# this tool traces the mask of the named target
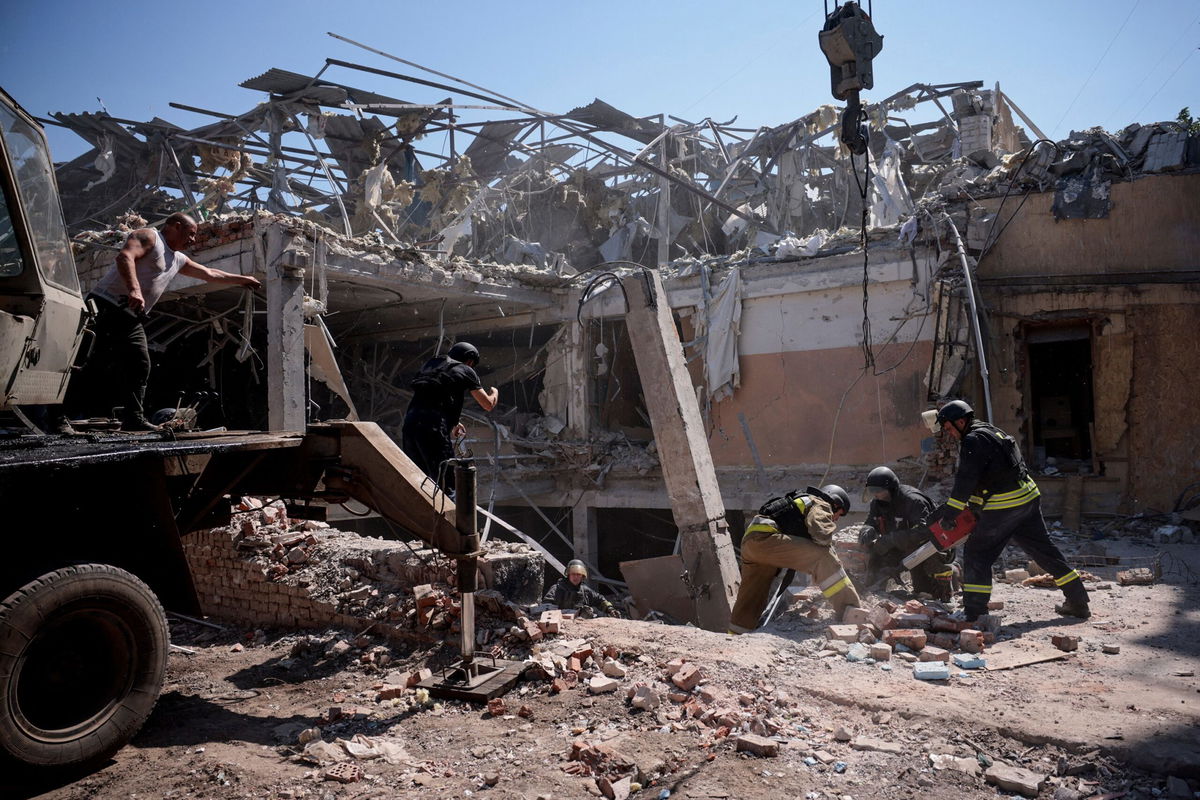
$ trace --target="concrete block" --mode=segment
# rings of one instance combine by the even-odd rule
[[[987,608],[989,611],[998,610],[1003,610],[1005,605],[1004,601],[998,601],[992,600],[987,603]]]
[[[958,667],[962,669],[983,669],[986,665],[986,660],[976,654],[968,653],[953,654],[953,663]]]
[[[1120,645],[1110,643],[1106,643],[1102,645],[1102,652],[1106,654],[1120,654]]]
[[[859,629],[857,624],[837,624],[828,626],[826,631],[826,635],[829,640],[836,640],[851,643],[857,642],[859,633]]]
[[[1031,577],[1026,569],[1011,569],[1005,571],[1005,580],[1011,583],[1019,583]]]
[[[906,651],[896,653],[896,656],[901,660],[907,663],[914,663],[918,661],[918,657],[915,653]]]
[[[633,707],[649,711],[658,707],[661,703],[660,695],[652,688],[645,686],[641,686],[636,689],[630,701]]]
[[[624,678],[627,673],[626,668],[618,662],[612,659],[605,659],[601,665],[601,670],[605,676],[612,678]]]
[[[594,676],[588,683],[588,691],[593,694],[612,693],[620,686],[617,680],[603,676]]]
[[[894,647],[898,645],[903,645],[915,651],[919,651],[925,647],[927,640],[927,635],[924,630],[909,628],[900,628],[883,631],[883,642]]]
[[[493,716],[503,716],[507,711],[506,704],[502,698],[495,698],[487,701],[487,709],[489,714]]]
[[[867,736],[860,736],[850,741],[850,747],[855,750],[881,752],[900,755],[906,753],[906,748],[901,744]]]
[[[915,679],[928,681],[941,680],[948,680],[950,676],[949,665],[945,662],[939,661],[930,661],[926,662],[913,663],[913,674]]]
[[[846,656],[847,661],[859,662],[871,657],[870,653],[870,649],[868,645],[857,642],[849,646]]]
[[[1027,797],[1037,797],[1044,781],[1045,777],[1029,770],[996,762],[985,771],[985,778],[987,782],[996,785],[1002,790],[1019,793]]]
[[[869,651],[870,657],[878,661],[889,661],[892,655],[892,646],[882,643],[877,643],[870,646]]]
[[[1155,583],[1155,575],[1153,571],[1148,568],[1139,567],[1131,569],[1117,572],[1116,577],[1119,584],[1124,586],[1131,585],[1149,585]]]
[[[761,757],[773,757],[778,755],[779,745],[777,741],[753,734],[743,734],[736,739],[736,752],[748,752]]]
[[[540,629],[546,634],[559,634],[563,619],[561,610],[554,609],[545,611],[541,613],[538,624]]]
[[[668,662],[665,666],[667,677],[670,677],[676,674],[683,666],[686,662],[681,658],[676,658]]]

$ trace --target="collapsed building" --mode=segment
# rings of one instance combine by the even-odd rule
[[[837,142],[837,108],[827,106],[779,126],[748,129],[714,121],[632,116],[598,100],[565,113],[549,113],[437,72],[439,81],[329,58],[314,76],[273,69],[240,85],[267,98],[241,115],[176,106],[217,120],[194,129],[87,113],[52,115],[94,147],[57,171],[85,287],[99,279],[128,228],[182,209],[205,219],[193,257],[210,267],[265,276],[265,299],[180,278],[147,329],[157,366],[150,393],[164,406],[193,404],[203,425],[297,429],[313,418],[374,419],[398,437],[411,377],[427,358],[463,338],[480,346],[482,382],[500,387],[500,405],[490,416],[466,410],[488,530],[531,540],[560,562],[578,556],[618,583],[623,563],[678,553],[679,531],[662,461],[676,456],[655,439],[647,404],[673,376],[638,372],[623,277],[652,269],[666,288],[731,532],[768,496],[829,480],[855,488],[873,465],[890,464],[910,483],[936,482],[950,470],[955,453],[920,425],[920,411],[959,396],[1019,440],[1053,514],[1172,512],[1199,471],[1200,431],[1189,419],[1200,381],[1190,335],[1200,324],[1200,142],[1178,123],[1134,124],[1116,134],[1093,128],[1051,143],[1002,90],[977,82],[915,85],[869,106],[869,158],[854,158]],[[366,74],[432,97],[427,103],[401,100],[333,80],[345,73]]]

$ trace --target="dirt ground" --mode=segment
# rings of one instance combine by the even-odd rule
[[[1071,624],[1054,614],[1055,590],[997,583],[993,599],[1004,601],[1002,633],[985,658],[1018,651],[1057,653],[1048,642],[1055,631],[1080,636],[1079,650],[1063,658],[1006,670],[953,671],[949,681],[922,683],[899,657],[883,663],[852,662],[839,655],[818,656],[831,613],[826,605],[815,620],[793,607],[762,632],[736,637],[680,626],[613,619],[573,620],[540,644],[547,652],[575,639],[615,654],[627,673],[613,693],[589,694],[584,680],[555,694],[548,680],[523,680],[505,697],[506,711],[493,715],[477,704],[427,699],[410,689],[397,698],[378,700],[379,689],[405,670],[446,663],[457,655],[452,645],[408,649],[347,631],[303,633],[210,627],[172,620],[173,651],[163,694],[147,726],[116,758],[89,774],[0,779],[0,796],[74,800],[86,798],[254,798],[328,800],[407,797],[521,800],[599,797],[607,774],[618,798],[624,794],[623,773],[635,780],[630,798],[989,798],[1008,794],[985,781],[982,767],[1001,762],[1043,775],[1042,799],[1188,797],[1200,788],[1200,544],[1154,545],[1134,537],[1118,543],[1125,556],[1149,558],[1160,552],[1165,575],[1156,585],[1124,587],[1100,575],[1107,589],[1091,583],[1093,618]],[[729,735],[690,716],[665,678],[664,665],[680,657],[699,666],[704,676],[694,708],[714,710],[735,728]],[[740,721],[780,743],[777,756],[759,756],[734,750]],[[651,711],[631,708],[626,692],[641,681],[657,692],[663,704]],[[351,784],[329,779],[333,754],[346,760],[340,770],[362,774]],[[302,731],[315,728],[324,756],[298,743]],[[510,647],[509,658],[525,658],[530,644]]]

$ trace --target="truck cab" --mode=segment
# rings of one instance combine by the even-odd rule
[[[49,151],[41,126],[0,88],[0,185],[5,203],[0,208],[0,411],[21,405],[54,404],[62,402],[74,360],[83,338],[87,318]]]

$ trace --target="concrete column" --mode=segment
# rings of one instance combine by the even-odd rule
[[[575,557],[587,563],[598,565],[599,547],[598,542],[597,509],[587,504],[588,497],[586,495],[574,508],[572,512],[572,535]]]
[[[284,251],[276,261],[265,266],[266,284],[268,339],[267,355],[268,429],[274,431],[303,431],[306,426],[306,399],[303,326],[304,266],[283,263],[289,259],[290,251]]]
[[[739,583],[739,572],[728,530],[722,498],[699,408],[663,284],[657,272],[642,270],[621,280],[628,303],[627,324],[643,393],[651,421],[674,518],[681,534],[681,553],[688,573],[687,588],[694,602],[694,623],[708,630],[726,631]]]
[[[568,327],[565,359],[566,373],[568,377],[567,428],[569,436],[576,440],[586,440],[589,433],[589,353],[586,348],[587,342],[586,329],[572,318],[565,323]]]

